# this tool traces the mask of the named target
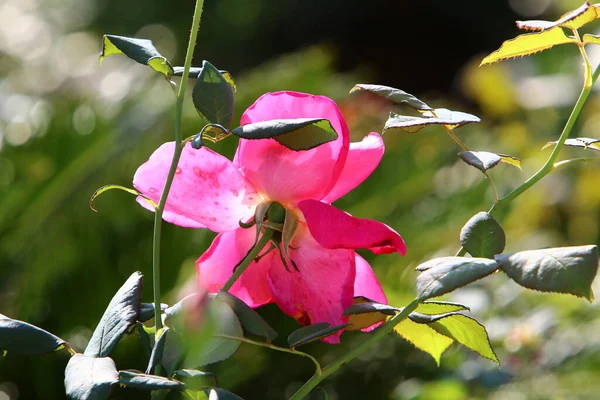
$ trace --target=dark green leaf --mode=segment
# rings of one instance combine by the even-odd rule
[[[191,369],[182,369],[174,372],[173,374],[176,378],[184,383],[189,390],[201,390],[207,386],[207,382],[215,381],[215,374],[211,372],[205,372],[197,370]]]
[[[231,73],[225,70],[218,70],[221,74],[230,85],[235,93],[237,91],[237,87]],[[201,71],[202,71],[202,67],[190,67],[188,77],[191,78],[196,79]],[[173,76],[182,76],[184,71],[184,67],[176,66],[174,70]]]
[[[467,311],[471,309],[465,305],[461,304],[452,302],[432,301],[426,301],[419,304],[419,305],[415,311],[424,314],[440,314],[449,313],[457,311]]]
[[[123,54],[141,64],[148,65],[156,71],[162,74],[167,78],[171,77],[174,71],[169,61],[159,53],[150,40],[133,38],[111,35],[104,35],[103,40],[102,52],[100,56],[100,62],[106,57],[115,54]]]
[[[458,154],[461,159],[466,163],[484,172],[496,166],[502,159],[498,154],[487,152],[463,151]]]
[[[432,108],[411,94],[408,93],[401,90],[386,86],[367,84],[357,84],[351,89],[350,93],[353,93],[357,91],[367,91],[390,100],[391,101],[397,104],[406,104],[416,110],[432,110]]]
[[[422,324],[427,324],[435,322],[439,320],[456,314],[463,315],[457,312],[453,312],[441,314],[433,315],[427,314],[423,314],[416,312],[412,312],[408,317],[414,322]]]
[[[381,304],[374,302],[365,302],[363,303],[353,304],[353,305],[345,309],[343,315],[347,316],[366,313],[379,312],[388,315],[393,315],[402,310],[388,305]]]
[[[480,122],[479,118],[473,115],[461,112],[453,111],[445,109],[434,109],[436,116],[434,117],[433,113],[429,111],[422,113],[422,117],[410,116],[404,116],[391,112],[389,117],[384,127],[384,133],[392,131],[402,131],[410,133],[414,133],[429,125],[445,125],[452,128],[456,128],[472,122]]]
[[[498,268],[498,264],[493,260],[482,258],[450,257],[443,257],[428,261],[418,266],[416,270],[422,272],[417,278],[417,294],[420,301],[445,294],[484,277],[494,272]]]
[[[366,298],[361,296],[353,298],[353,305],[344,310],[344,316],[349,316],[348,322],[351,325],[345,329],[348,331],[352,331],[364,329],[387,320],[390,315],[394,315],[401,310],[394,307],[373,302]]]
[[[460,232],[460,240],[461,244],[472,256],[477,257],[492,258],[496,255],[502,253],[506,244],[506,238],[504,230],[498,222],[487,212],[480,212],[472,217],[465,225]]]
[[[158,363],[162,361],[166,340],[169,328],[163,328],[159,333],[159,338],[155,343],[151,352],[149,363],[146,370],[145,374],[150,374]]]
[[[111,392],[111,386],[118,382],[118,373],[114,361],[110,358],[106,357],[100,358],[80,354],[76,354],[70,358],[65,370],[65,388],[67,396],[74,400],[99,400],[108,399]]]
[[[253,334],[264,338],[271,343],[278,335],[276,331],[253,309],[241,300],[228,292],[221,291],[217,297],[228,304],[234,311],[244,329]]]
[[[600,152],[600,146],[597,144],[600,143],[600,139],[588,138],[576,138],[572,139],[567,139],[564,144],[565,146],[582,148],[594,150]],[[554,146],[559,142],[555,141],[553,142],[548,142],[543,148]]]
[[[150,375],[135,371],[129,370],[123,370],[118,372],[118,379],[119,383],[128,387],[132,388],[150,390],[168,389],[181,390],[185,390],[185,385],[181,382],[163,377],[162,376]]]
[[[165,325],[180,330],[184,329],[182,328],[180,319],[186,311],[192,309],[201,305],[206,297],[206,295],[201,293],[194,293],[187,296],[172,306],[165,309]]]
[[[596,275],[598,267],[598,259],[597,246],[593,245],[579,246],[524,251],[511,254],[502,254],[495,257],[502,270],[512,279],[522,286],[531,289],[546,292],[555,292],[571,294],[580,297],[584,297],[589,300],[593,300],[591,285]]]
[[[5,351],[28,356],[45,354],[61,348],[66,342],[62,339],[38,327],[25,322],[8,318],[4,316],[0,316],[0,351]]]
[[[142,303],[140,306],[139,314],[138,319],[139,322],[145,322],[153,318],[154,318],[154,304],[152,303]],[[165,303],[161,303],[161,310],[164,312],[169,306]]]
[[[451,313],[444,316],[440,319],[427,325],[433,328],[439,333],[452,339],[476,352],[482,356],[491,360],[499,364],[499,361],[492,347],[487,333],[485,327],[474,319],[459,313]]]
[[[409,319],[405,319],[394,327],[394,331],[412,344],[417,348],[431,355],[439,367],[441,356],[449,346],[453,343],[453,339],[439,333],[429,325],[416,323]]]
[[[208,122],[221,125],[229,129],[233,120],[234,108],[234,97],[232,88],[220,71],[207,61],[204,61],[202,68],[192,92],[192,99],[195,107],[199,114],[205,118]]]
[[[344,324],[332,326],[328,323],[322,322],[303,327],[292,332],[288,337],[288,345],[293,348],[298,346],[304,344],[324,338],[342,330],[350,324]]]
[[[138,317],[141,302],[143,283],[143,275],[139,272],[135,272],[130,277],[114,296],[108,306],[93,334],[84,353],[86,356],[99,356],[104,357],[109,355],[114,347],[130,325],[134,324]]]
[[[206,388],[208,389],[204,389],[204,391],[208,397],[208,400],[243,400],[243,399],[236,395],[230,392],[220,388]]]
[[[149,334],[145,327],[141,322],[137,322],[136,326],[139,334],[142,347],[146,356],[150,358],[152,351],[151,339]]]
[[[167,376],[171,376],[175,370],[179,369],[184,361],[186,356],[186,347],[179,333],[171,329],[167,338],[161,361],[161,366],[165,369]]]
[[[232,130],[233,135],[246,139],[259,139],[272,138],[292,150],[298,151],[311,149],[325,143],[333,141],[337,139],[338,135],[332,126],[329,120],[320,118],[302,118],[298,119],[286,119],[265,121],[253,123],[238,127]]]

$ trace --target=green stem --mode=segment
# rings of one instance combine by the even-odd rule
[[[243,337],[232,336],[220,334],[216,334],[215,337],[227,339],[234,340],[267,348],[277,351],[283,352],[296,355],[302,356],[310,359],[314,363],[316,371],[314,375],[322,375],[321,365],[314,357],[307,353],[301,352],[294,349],[286,348],[273,345],[269,343],[257,341]]]
[[[389,321],[372,332],[367,339],[349,352],[330,364],[323,368],[322,373],[313,375],[289,400],[298,400],[302,399],[306,396],[321,382],[357,356],[361,353],[368,349],[393,330],[394,327],[401,322],[412,312],[418,307],[419,303],[418,299],[415,299],[399,313],[389,320]]]
[[[583,163],[600,161],[600,157],[584,157],[582,158],[577,158],[565,160],[558,162],[553,165],[553,168],[556,169],[564,167],[574,163],[582,162]]]
[[[235,282],[248,267],[254,259],[258,256],[260,252],[269,242],[275,231],[271,229],[266,229],[261,238],[243,260],[237,267],[229,279],[222,288],[222,290],[227,291],[232,287]]]
[[[183,104],[187,82],[187,78],[182,78],[180,84],[176,99],[175,108],[175,144],[173,157],[170,168],[160,199],[155,215],[154,224],[153,247],[153,288],[155,319],[156,333],[162,328],[160,300],[161,293],[160,286],[160,245],[161,239],[162,217],[168,196],[173,180],[182,150],[182,116]],[[198,33],[204,0],[197,0],[195,7],[191,30],[186,55],[184,66],[183,77],[187,77],[192,63],[193,53]]]
[[[463,150],[464,151],[470,151],[467,145],[458,138],[454,133],[453,129],[448,127],[449,126],[444,125],[444,127],[449,136],[460,146]]]

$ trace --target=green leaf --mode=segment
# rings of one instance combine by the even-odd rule
[[[104,35],[103,40],[102,52],[99,58],[101,62],[105,57],[116,54],[124,54],[128,57],[141,64],[148,65],[156,71],[162,74],[168,79],[172,76],[174,71],[169,61],[159,53],[150,40],[133,38],[111,35]]]
[[[221,125],[228,129],[230,128],[233,121],[234,109],[234,96],[232,87],[221,73],[211,64],[207,61],[204,61],[200,74],[199,74],[192,92],[192,99],[195,107],[199,114],[211,123]]]
[[[600,36],[595,35],[587,33],[583,35],[582,40],[584,44],[600,44]]]
[[[427,324],[439,333],[444,335],[469,348],[482,356],[491,360],[499,364],[499,361],[492,347],[486,330],[484,326],[474,319],[459,313],[452,313],[444,316],[435,322]]]
[[[128,387],[137,389],[152,390],[166,389],[173,390],[184,390],[185,386],[183,383],[176,380],[172,380],[161,376],[151,375],[132,370],[123,370],[118,372],[118,379],[119,383]]]
[[[36,326],[22,321],[16,320],[0,315],[0,350],[28,356],[39,355],[45,354],[62,348],[66,341]]]
[[[218,70],[221,74],[230,85],[235,93],[237,91],[237,87],[231,73],[225,70]],[[190,67],[188,75],[190,79],[191,78],[196,79],[202,70],[202,67]],[[182,76],[184,71],[184,67],[176,66],[174,69],[173,76]]]
[[[70,358],[65,370],[65,388],[67,396],[74,400],[99,400],[108,399],[112,389],[112,385],[118,382],[119,376],[114,362],[111,358],[105,357],[99,358],[80,354],[76,354]]]
[[[208,397],[208,400],[243,400],[243,399],[236,395],[226,390],[219,388],[208,388],[204,390],[204,391]]]
[[[583,138],[579,138],[567,139],[563,145],[571,147],[576,147],[593,150],[600,152],[600,146],[596,143],[600,143],[600,139],[581,137]],[[559,141],[552,141],[554,142],[549,142],[542,148],[544,149],[550,146],[555,146]]]
[[[468,306],[458,303],[451,302],[433,301],[427,301],[420,303],[415,312],[418,312],[422,314],[442,314],[454,312],[459,311],[466,311],[470,310]]]
[[[405,104],[416,110],[422,111],[425,110],[432,110],[431,107],[411,94],[395,88],[380,85],[364,84],[357,84],[351,89],[350,94],[359,91],[366,91],[387,99],[397,104]]]
[[[583,297],[591,301],[593,300],[591,285],[596,275],[598,267],[598,259],[597,246],[593,245],[553,248],[525,251],[509,254],[502,254],[495,257],[502,270],[512,279],[520,285],[530,289],[546,292],[554,292],[571,294],[579,297]]]
[[[292,332],[288,337],[288,345],[292,348],[327,337],[346,328],[350,324],[344,324],[332,326],[326,322],[322,322],[303,327]]]
[[[587,24],[595,20],[598,16],[596,6],[591,6],[587,0],[583,5],[576,9],[568,12],[563,15],[557,20],[552,22],[550,21],[537,20],[523,21],[517,21],[517,27],[524,30],[537,31],[543,31],[558,26],[569,29],[578,29]]]
[[[494,258],[495,255],[502,253],[506,244],[506,236],[504,231],[500,224],[487,212],[480,212],[475,215],[465,224],[460,233],[460,241],[462,246],[474,257]]]
[[[243,328],[253,334],[265,338],[268,342],[272,342],[278,335],[276,331],[253,309],[241,300],[228,292],[220,291],[217,297],[218,298],[228,304],[233,310],[237,316]]]
[[[180,334],[174,330],[170,330],[169,334],[166,340],[163,356],[160,363],[165,370],[167,376],[171,376],[174,372],[180,368],[185,360],[187,354],[186,347],[194,350],[194,346],[186,346]],[[205,342],[205,337],[201,336],[199,339],[195,337],[193,338]]]
[[[338,135],[329,120],[320,118],[301,118],[299,119],[283,119],[257,122],[238,127],[232,130],[233,134],[241,138],[250,140],[272,138],[276,140],[281,144],[295,151],[308,150],[337,139]]]
[[[351,331],[360,330],[369,327],[373,325],[387,320],[389,316],[393,315],[402,310],[394,307],[370,301],[364,297],[358,297],[353,298],[353,305],[344,310],[343,316],[350,316],[348,321],[350,325],[346,330]]]
[[[140,339],[144,353],[147,357],[151,357],[153,347],[151,343],[151,339],[149,334],[142,322],[137,322],[136,326]]]
[[[145,322],[153,318],[154,318],[154,304],[152,303],[141,303],[138,318],[139,323],[140,322]],[[163,312],[169,307],[166,303],[161,303],[161,311]]]
[[[159,330],[159,336],[154,345],[152,349],[149,361],[147,368],[145,372],[146,374],[150,374],[154,369],[154,367],[160,363],[163,357],[164,350],[166,341],[167,335],[169,331],[169,328],[164,328],[161,330]]]
[[[417,348],[432,356],[439,367],[441,356],[449,346],[453,343],[453,339],[439,333],[428,325],[416,323],[409,319],[405,319],[394,327],[394,331]]]
[[[139,272],[134,272],[121,288],[117,292],[112,299],[107,308],[93,334],[84,353],[86,356],[98,356],[103,357],[108,356],[128,327],[136,322],[141,303],[143,283],[143,275]]]
[[[501,60],[514,58],[533,54],[550,48],[556,45],[568,43],[578,43],[575,39],[567,36],[564,32],[562,28],[557,26],[553,28],[539,32],[520,35],[513,39],[505,41],[500,48],[483,59],[480,65],[490,64]]]
[[[466,124],[474,122],[476,123],[481,122],[479,118],[471,114],[445,109],[435,109],[435,115],[429,111],[422,113],[423,117],[411,116],[404,116],[391,112],[389,117],[384,127],[384,133],[392,131],[401,131],[411,133],[417,132],[429,125],[445,125],[451,128],[457,128]]]
[[[402,310],[391,306],[369,301],[369,302],[356,303],[349,307],[345,309],[343,314],[344,316],[357,315],[367,313],[371,313],[376,312],[384,314],[388,316],[393,315]]]
[[[458,154],[461,159],[466,163],[484,172],[496,166],[501,161],[501,157],[497,154],[488,152],[463,151]]]
[[[182,330],[183,328],[179,319],[182,315],[182,314],[188,310],[198,306],[204,302],[206,295],[202,293],[192,293],[182,299],[171,307],[166,308],[164,312],[165,316],[164,322],[166,326],[172,327],[178,330]]]
[[[457,312],[453,312],[441,314],[437,314],[433,315],[429,314],[422,314],[417,312],[413,312],[408,315],[410,320],[417,323],[424,324],[429,324],[440,320],[449,316],[457,314],[463,315]]]
[[[93,205],[94,200],[100,195],[105,192],[109,190],[118,189],[134,195],[142,197],[147,202],[155,209],[157,208],[157,204],[153,200],[141,193],[134,189],[129,188],[119,185],[110,184],[112,185],[106,185],[101,187],[94,192],[89,201],[89,206],[94,212],[98,212]]]
[[[496,153],[501,158],[501,162],[514,166],[521,170],[522,168],[522,163],[520,159],[516,157],[508,155]]]
[[[173,376],[184,383],[187,389],[192,390],[201,390],[208,386],[207,382],[211,381],[215,381],[215,374],[211,372],[205,372],[193,369],[182,369],[174,372]]]
[[[494,272],[500,266],[493,260],[482,258],[450,257],[443,257],[431,260],[419,265],[416,270],[422,272],[417,278],[417,294],[420,301],[439,296],[450,292],[484,277]]]

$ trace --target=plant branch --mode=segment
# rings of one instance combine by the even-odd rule
[[[273,345],[269,343],[257,341],[243,337],[232,336],[220,334],[216,334],[215,337],[233,340],[239,341],[245,343],[251,344],[262,347],[268,348],[273,350],[301,356],[308,358],[314,363],[316,371],[314,375],[321,375],[322,371],[320,363],[312,356],[310,354],[292,349]]]
[[[368,349],[393,330],[394,327],[401,322],[412,312],[416,309],[419,304],[418,299],[415,299],[400,312],[393,317],[386,323],[374,330],[367,339],[349,352],[330,364],[323,368],[322,373],[313,375],[289,400],[298,400],[302,399],[306,396],[321,382],[357,356],[361,353]]]
[[[260,252],[269,242],[274,233],[273,229],[266,229],[265,231],[259,240],[249,252],[243,260],[236,267],[232,275],[224,285],[221,289],[225,291],[229,291],[235,282],[248,267],[254,259],[258,256]]]

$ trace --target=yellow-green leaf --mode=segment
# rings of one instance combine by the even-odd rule
[[[441,356],[448,347],[453,343],[453,339],[445,335],[439,333],[427,324],[419,324],[409,319],[405,319],[394,328],[394,331],[417,348],[431,355],[439,367]]]
[[[135,61],[141,64],[148,65],[156,71],[162,74],[168,79],[173,75],[174,69],[168,60],[157,51],[151,40],[126,37],[111,35],[104,35],[103,40],[102,51],[100,57],[100,62],[106,57],[112,55],[123,54]]]
[[[110,184],[112,185],[106,185],[101,187],[94,192],[89,201],[89,206],[94,212],[98,212],[93,205],[94,200],[100,195],[105,192],[109,190],[118,189],[134,195],[142,197],[148,203],[156,210],[157,206],[155,202],[146,196],[134,189],[129,188],[119,185]]]
[[[556,45],[568,43],[576,43],[575,39],[567,36],[561,27],[555,27],[548,30],[520,35],[513,39],[505,41],[500,48],[483,59],[480,65],[490,64],[501,60],[514,58],[533,54],[550,48]]]
[[[569,29],[577,29],[595,20],[598,16],[596,5],[591,6],[587,0],[583,5],[574,10],[568,12],[561,16],[558,20],[554,21],[531,20],[527,21],[517,21],[517,27],[524,30],[537,31],[547,30],[558,26]]]
[[[514,166],[522,170],[522,163],[520,159],[516,157],[508,155],[502,154],[498,154],[501,158],[501,162]]]
[[[582,38],[582,40],[584,43],[585,44],[600,44],[600,36],[598,36],[591,34],[584,34]]]

